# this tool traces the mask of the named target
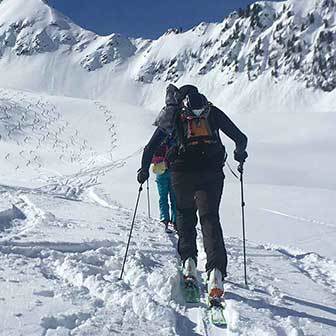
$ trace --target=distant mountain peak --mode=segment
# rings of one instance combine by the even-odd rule
[[[71,62],[90,72],[107,69],[107,73],[119,69],[121,65],[126,64],[128,69],[127,76],[131,76],[137,81],[145,84],[159,82],[176,82],[191,78],[199,81],[206,76],[210,80],[221,85],[230,85],[243,76],[253,82],[263,75],[269,76],[276,83],[284,78],[293,78],[309,87],[318,88],[327,91],[335,90],[336,84],[336,0],[289,0],[281,2],[261,1],[251,4],[245,8],[238,9],[227,17],[220,23],[201,23],[188,31],[183,32],[180,28],[170,29],[157,40],[130,39],[118,34],[99,36],[76,25],[68,18],[50,7],[45,0],[3,0],[0,4],[0,57],[32,57],[36,55],[55,53],[55,57],[66,57]]]
[[[0,5],[0,17],[0,55],[4,54],[5,50],[9,48],[18,56],[32,56],[37,54],[55,52],[75,54],[77,60],[80,53],[79,64],[89,71],[93,71],[110,63],[120,64],[134,53],[136,48],[130,40],[117,34],[112,34],[106,37],[100,37],[94,33],[83,29],[76,25],[68,18],[54,9],[47,5],[47,1],[41,0],[4,0]]]
[[[336,42],[336,21],[336,0],[289,0],[282,2],[257,2],[234,12],[217,25],[211,25],[203,23],[178,37],[165,40],[164,46],[160,40],[154,41],[140,67],[138,74],[138,80],[148,83],[155,81],[170,81],[177,82],[186,75],[191,76],[214,76],[218,80],[221,76],[223,84],[231,84],[241,75],[246,75],[250,81],[256,80],[260,75],[269,74],[277,82],[283,77],[291,77],[304,82],[307,87],[314,87],[329,91],[333,90],[336,86]],[[182,38],[184,38],[184,44],[181,48]],[[195,32],[196,36],[190,33]]]

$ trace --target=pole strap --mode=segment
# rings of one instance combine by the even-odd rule
[[[240,178],[238,176],[231,167],[228,162],[224,165],[227,165],[228,168],[234,177],[238,180],[240,180]]]

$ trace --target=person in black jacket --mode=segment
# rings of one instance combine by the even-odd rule
[[[209,276],[209,283],[208,288],[210,296],[221,296],[223,292],[223,280],[227,273],[227,256],[219,216],[219,207],[223,189],[224,181],[223,167],[226,159],[226,152],[219,135],[219,130],[235,142],[234,158],[242,166],[248,156],[246,151],[247,143],[247,138],[228,117],[225,113],[207,101],[204,95],[200,94],[195,86],[186,85],[178,89],[170,84],[167,89],[166,104],[155,123],[157,127],[152,137],[143,152],[141,167],[138,171],[137,180],[141,185],[149,178],[149,168],[154,152],[168,134],[175,136],[176,146],[172,149],[170,154],[172,186],[176,197],[177,216],[178,250],[184,266],[184,274],[186,278],[196,278],[197,249],[196,242],[197,209],[199,215],[203,237],[204,246],[207,257],[206,270]]]

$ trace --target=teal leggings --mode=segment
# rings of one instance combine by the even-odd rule
[[[165,173],[156,176],[156,180],[159,196],[160,220],[160,221],[176,223],[176,203],[174,191],[173,192],[171,181],[170,172],[166,169]],[[170,201],[170,208],[169,206],[168,197]]]

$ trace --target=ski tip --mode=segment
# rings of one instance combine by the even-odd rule
[[[227,322],[225,321],[219,321],[221,322],[216,321],[212,321],[212,324],[217,327],[219,328],[223,328],[223,329],[227,328]]]
[[[182,289],[184,298],[186,303],[191,304],[196,304],[200,303],[200,292],[199,288],[195,282],[194,280],[190,279],[191,280],[184,281]]]
[[[213,306],[209,308],[210,319],[211,323],[217,327],[224,328],[228,327],[227,326],[227,322],[226,319],[224,315],[225,307]]]

